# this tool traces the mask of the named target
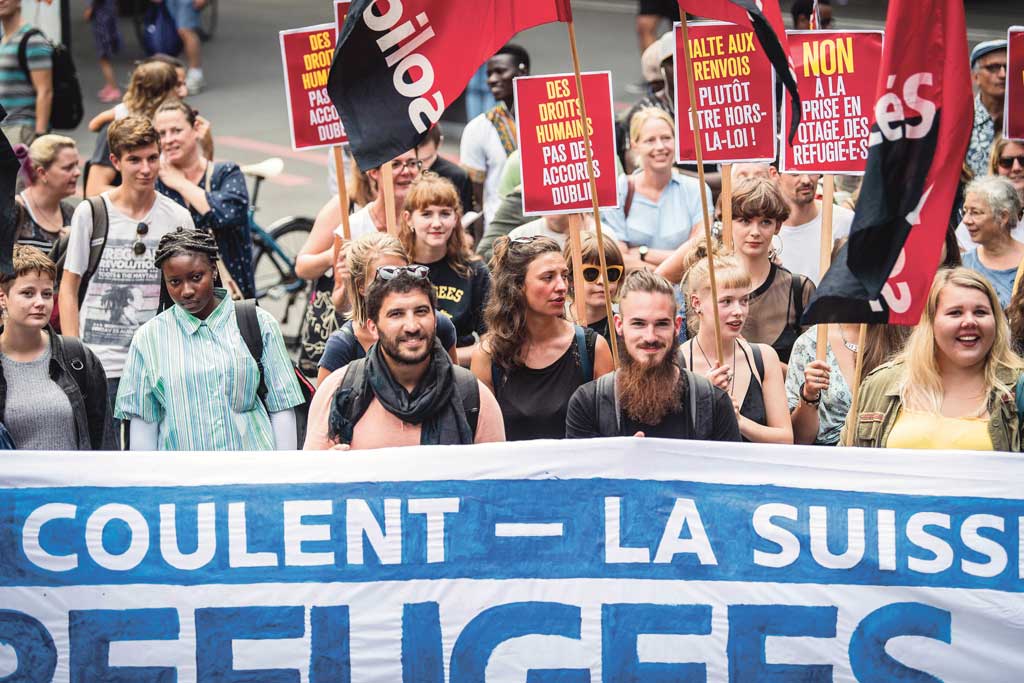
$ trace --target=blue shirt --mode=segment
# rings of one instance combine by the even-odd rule
[[[1017,267],[999,270],[989,268],[982,264],[977,250],[963,254],[962,265],[975,271],[986,277],[997,293],[1000,305],[1003,309],[1007,308],[1012,297],[1014,284],[1018,269]]]
[[[603,225],[611,230],[617,239],[633,247],[644,245],[652,249],[673,250],[689,238],[693,226],[704,221],[700,195],[700,184],[698,180],[673,171],[671,180],[656,203],[635,191],[628,218],[624,212],[625,202],[628,192],[628,180],[626,175],[619,175],[617,183],[619,208],[601,210]],[[710,189],[705,182],[704,189],[710,211],[713,206]]]

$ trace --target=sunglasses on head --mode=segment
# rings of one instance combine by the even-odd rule
[[[586,282],[594,282],[599,279],[601,271],[599,266],[588,265],[583,267],[582,272],[583,277]],[[619,265],[607,265],[607,281],[610,283],[615,283],[622,277],[624,270],[623,266]]]
[[[429,267],[424,265],[413,265],[411,266],[381,266],[377,268],[376,274],[376,278],[385,281],[391,280],[404,273],[418,279],[427,279],[429,274]]]
[[[1023,167],[1024,167],[1024,155],[1018,155],[1016,156],[1000,156],[997,161],[998,166],[1005,170],[1011,170],[1015,161]]]
[[[136,240],[133,245],[133,251],[135,255],[140,256],[146,252],[146,246],[142,239],[144,237],[148,234],[149,230],[148,224],[144,222],[140,222],[137,224],[136,235]]]

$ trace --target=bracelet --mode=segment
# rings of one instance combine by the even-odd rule
[[[820,391],[817,398],[813,400],[808,400],[805,395],[804,390],[805,385],[801,384],[799,392],[800,399],[806,404],[813,407],[818,407],[820,403],[821,399],[821,395]]]

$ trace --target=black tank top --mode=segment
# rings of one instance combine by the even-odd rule
[[[751,352],[749,356],[743,345],[736,342],[750,370],[751,378],[749,383],[740,408],[740,414],[758,424],[767,426],[767,418],[762,385],[765,373],[764,361],[760,350],[756,344],[751,344]],[[689,348],[689,368],[693,369],[693,342]],[[753,358],[753,367],[751,363],[751,354]],[[745,436],[742,441],[749,441]]]
[[[569,400],[575,391],[584,381],[576,340],[573,338],[562,356],[545,368],[536,369],[520,366],[496,373],[495,396],[502,411],[507,441],[550,438],[561,439],[565,437],[567,408]],[[597,334],[592,329],[585,329],[585,341],[588,352],[593,360]]]

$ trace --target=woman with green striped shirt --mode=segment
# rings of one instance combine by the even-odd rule
[[[234,304],[225,290],[216,286],[217,247],[214,238],[204,232],[180,229],[161,238],[153,262],[161,271],[165,290],[175,305],[151,319],[138,330],[132,340],[114,411],[120,419],[129,420],[131,450],[291,450],[296,448],[296,424],[293,410],[303,399],[277,323],[268,312],[257,310],[263,341],[263,378],[268,391],[262,401],[257,395],[261,373],[238,328]]]

